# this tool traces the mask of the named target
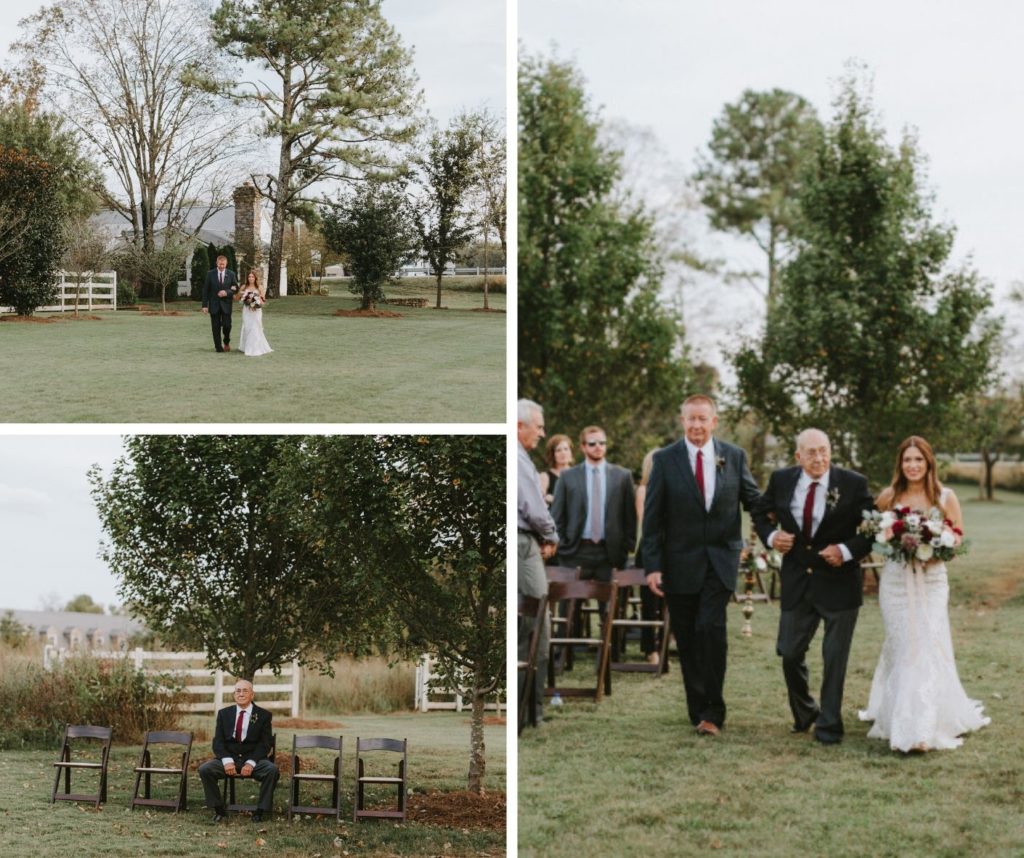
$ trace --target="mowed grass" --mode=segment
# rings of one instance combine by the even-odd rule
[[[290,824],[282,812],[287,804],[290,778],[283,774],[275,793],[275,814],[257,827],[244,815],[232,815],[220,827],[210,824],[194,763],[211,756],[209,739],[195,741],[189,785],[189,811],[180,815],[158,810],[128,810],[140,747],[115,746],[112,752],[107,803],[99,810],[65,801],[49,805],[56,751],[0,752],[0,856],[205,856],[243,852],[248,855],[296,856],[331,855],[391,856],[396,855],[503,855],[505,850],[505,831],[453,828],[414,822],[351,821],[355,771],[355,737],[409,738],[409,786],[413,794],[464,790],[469,744],[469,713],[406,713],[386,716],[344,715],[322,712],[310,716],[341,723],[340,727],[300,731],[343,736],[342,823],[328,817],[298,819]],[[505,789],[505,726],[485,726],[488,757],[487,787],[496,791]],[[294,730],[276,729],[278,761],[290,754]],[[319,795],[322,803],[330,803],[329,790],[303,785],[302,800]],[[192,718],[193,728],[210,730],[213,718]],[[255,795],[255,785],[240,785],[244,796]],[[169,796],[169,789],[164,788],[156,796]],[[86,774],[81,785],[91,785]]]
[[[197,302],[178,301],[168,307],[182,315],[160,316],[127,311],[93,313],[98,319],[74,320],[69,313],[52,324],[0,322],[0,363],[6,367],[0,399],[0,422],[108,423],[201,422],[261,423],[445,422],[504,423],[506,314],[474,311],[482,302],[481,294],[453,291],[446,294],[447,309],[389,308],[402,318],[359,318],[334,316],[336,309],[356,309],[357,300],[338,288],[333,296],[293,296],[271,301],[264,315],[265,331],[274,353],[256,358],[214,352],[209,321]],[[241,329],[241,308],[235,307],[231,345],[237,347]],[[492,306],[504,306],[504,295],[492,295]]]
[[[956,750],[906,756],[890,751],[886,742],[865,738],[870,725],[857,719],[857,708],[864,708],[884,634],[876,597],[869,597],[861,611],[850,660],[844,700],[845,741],[838,747],[821,747],[808,735],[789,735],[790,717],[780,661],[773,651],[779,608],[756,602],[752,638],[741,637],[742,616],[736,604],[730,610],[726,729],[717,741],[697,736],[686,718],[682,684],[676,661],[666,677],[614,674],[612,696],[599,704],[572,702],[548,710],[541,729],[525,731],[518,744],[518,848],[523,856],[699,855],[816,856],[1019,856],[1024,854],[1024,662],[1021,537],[1024,526],[1024,496],[1001,494],[996,505],[963,500],[972,553],[950,564],[953,596],[951,623],[959,675],[969,695],[982,701],[993,722]],[[820,630],[808,657],[813,688],[821,677]]]

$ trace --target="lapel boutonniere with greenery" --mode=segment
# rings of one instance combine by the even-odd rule
[[[725,465],[725,460],[723,456],[720,455],[715,458],[716,466],[716,470],[718,473],[722,473],[724,469]]]
[[[251,715],[250,720],[250,725],[254,724],[257,722],[258,718],[258,713],[254,710]]]
[[[834,511],[840,500],[840,493],[838,487],[833,487],[829,489],[826,498],[826,506],[829,511]]]

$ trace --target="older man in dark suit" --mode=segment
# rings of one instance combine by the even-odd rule
[[[238,282],[235,272],[227,269],[227,257],[222,255],[217,257],[216,268],[209,271],[203,286],[202,304],[203,312],[210,315],[214,343],[216,352],[230,352],[233,296],[238,292]]]
[[[736,587],[740,556],[743,546],[740,507],[750,511],[761,496],[747,466],[744,450],[712,437],[718,421],[715,403],[709,396],[697,395],[686,399],[680,412],[685,438],[655,453],[644,504],[642,553],[649,587],[657,595],[665,595],[672,629],[679,651],[689,719],[701,735],[718,736],[727,714],[723,694],[727,655],[726,606]]]
[[[219,781],[226,777],[252,777],[261,783],[257,809],[252,816],[252,822],[260,822],[271,812],[273,794],[279,775],[276,765],[269,758],[273,733],[271,712],[255,705],[253,701],[253,684],[242,678],[236,682],[234,690],[235,705],[225,707],[217,713],[213,749],[216,758],[203,763],[198,770],[205,794],[206,806],[213,809],[213,822],[218,823],[224,819],[226,810],[222,803]]]
[[[623,568],[636,540],[636,513],[632,475],[628,470],[606,461],[607,435],[600,426],[587,426],[579,435],[585,458],[583,462],[563,472],[558,482],[552,507],[552,516],[561,539],[558,550],[559,563],[565,566],[578,566],[581,570],[581,577],[610,582],[613,568]]]

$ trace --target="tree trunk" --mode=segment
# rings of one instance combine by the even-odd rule
[[[485,746],[483,724],[485,709],[485,694],[481,691],[480,684],[479,671],[474,680],[471,721],[471,737],[470,760],[467,789],[471,792],[479,795],[483,793],[483,781],[485,773]]]
[[[982,454],[984,465],[984,499],[990,501],[994,500],[994,466],[998,459],[998,454],[992,454],[987,448],[982,448]]]
[[[765,467],[767,430],[758,418],[751,441],[750,471],[755,481],[759,485],[764,484],[763,478]]]
[[[439,309],[443,306],[441,304],[442,288],[442,281],[443,267],[438,269],[436,273],[437,292],[435,309]]]

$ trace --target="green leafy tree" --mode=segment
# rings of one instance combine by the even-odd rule
[[[518,392],[544,405],[547,424],[552,430],[574,432],[589,423],[601,423],[617,443],[619,459],[637,467],[647,449],[672,435],[679,403],[685,396],[690,375],[678,317],[666,308],[658,295],[662,273],[649,219],[639,210],[617,200],[613,191],[620,167],[617,153],[604,147],[598,140],[599,124],[588,105],[582,80],[573,66],[550,60],[525,58],[519,73],[519,252],[518,309],[519,315]]]
[[[374,574],[361,547],[367,533],[334,527],[329,534],[315,526],[323,492],[331,491],[337,505],[362,503],[343,485],[313,487],[311,476],[319,467],[307,454],[301,437],[188,435],[128,437],[125,454],[106,477],[96,468],[90,472],[92,492],[106,536],[101,554],[119,580],[119,593],[168,645],[206,650],[209,664],[247,678],[263,667],[278,668],[294,659],[324,670],[343,647],[357,652],[379,624],[367,580]]]
[[[15,618],[12,611],[6,610],[0,620],[0,641],[6,646],[15,649],[26,647],[29,639],[29,630]]]
[[[103,606],[97,603],[87,594],[79,594],[67,602],[63,609],[64,611],[89,613],[98,614],[104,614],[104,610]]]
[[[798,212],[798,198],[804,166],[814,152],[821,133],[821,125],[812,106],[799,95],[776,88],[768,91],[745,90],[736,104],[726,104],[713,126],[707,154],[700,157],[693,180],[712,227],[752,240],[766,256],[766,309],[771,307],[777,293],[779,270],[790,244]],[[746,417],[755,424],[751,439],[751,469],[757,479],[761,479],[765,456],[766,416],[755,412]],[[726,277],[753,280],[755,275],[731,272]]]
[[[505,671],[506,510],[505,439],[499,436],[406,436],[320,437],[311,440],[318,464],[316,496],[324,498],[324,543],[339,553],[351,549],[329,535],[371,527],[371,537],[360,547],[373,567],[377,589],[405,631],[400,648],[412,656],[428,650],[438,656],[440,674],[447,686],[464,689],[472,704],[468,789],[481,792],[487,763],[483,727],[486,697],[503,688]]]
[[[278,141],[276,174],[251,177],[263,196],[274,204],[269,259],[268,294],[278,295],[286,220],[311,215],[314,205],[306,190],[324,180],[349,180],[370,174],[389,173],[395,168],[393,145],[408,141],[415,130],[410,120],[417,96],[411,58],[393,27],[385,20],[378,0],[223,0],[212,17],[215,42],[229,54],[256,66],[265,74],[258,79],[225,87],[208,80],[203,84],[237,101],[254,105],[264,113],[263,134]]]
[[[1019,388],[1015,393],[1007,390],[978,394],[966,410],[963,442],[969,450],[976,450],[980,453],[982,466],[979,477],[979,500],[994,501],[994,467],[1006,454],[1018,454],[1024,451],[1024,388]]]
[[[30,316],[38,308],[53,300],[56,293],[55,277],[60,260],[67,244],[65,225],[67,211],[59,190],[61,180],[56,167],[32,155],[0,144],[0,200],[16,220],[20,241],[0,258],[0,305],[13,307],[17,315]]]
[[[802,182],[797,237],[800,250],[782,271],[777,302],[769,314],[762,348],[742,347],[734,357],[741,401],[768,417],[773,433],[791,442],[802,428],[817,426],[831,435],[836,460],[864,471],[877,483],[889,480],[894,447],[910,433],[923,434],[940,447],[952,440],[963,408],[993,377],[999,325],[985,315],[991,304],[989,288],[972,268],[946,269],[954,229],[932,222],[915,140],[907,135],[895,149],[886,144],[869,99],[852,75],[841,84],[833,117]]]
[[[141,283],[155,286],[161,299],[162,312],[166,313],[166,306],[169,287],[174,287],[171,292],[171,300],[176,299],[176,288],[184,261],[192,244],[192,240],[187,235],[166,231],[155,237],[155,244],[150,248],[140,245],[130,245],[118,258],[118,267],[133,279]]]
[[[216,268],[217,257],[220,255],[220,252],[214,243],[210,242],[207,246],[208,267],[207,271]]]
[[[401,266],[413,256],[418,246],[418,236],[411,208],[403,186],[396,184],[367,183],[345,199],[321,210],[322,230],[329,250],[346,255],[352,274],[349,291],[361,297],[361,308],[372,310],[384,297],[384,287],[395,281]]]
[[[191,290],[190,297],[194,300],[201,300],[203,287],[206,276],[209,270],[209,262],[207,248],[201,244],[197,245],[193,253],[190,269],[190,284]]]
[[[443,275],[447,264],[455,262],[460,251],[474,233],[474,221],[470,206],[470,191],[478,180],[479,150],[475,119],[469,115],[454,118],[448,129],[432,129],[424,142],[421,155],[415,159],[423,195],[416,212],[421,245],[436,279],[436,308],[441,309]]]

